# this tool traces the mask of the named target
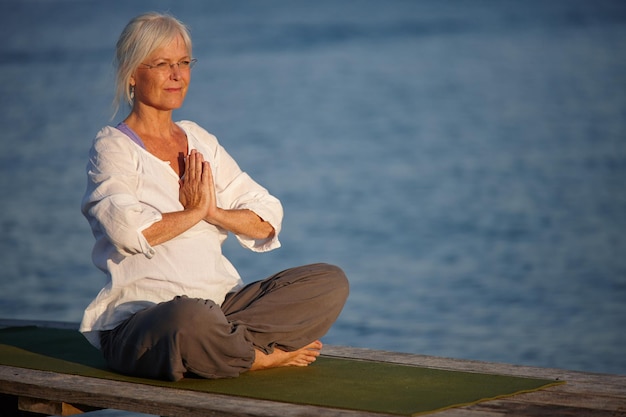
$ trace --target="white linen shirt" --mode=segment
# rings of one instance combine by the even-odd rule
[[[227,231],[203,221],[175,238],[152,248],[141,232],[162,218],[162,213],[180,211],[184,209],[179,200],[179,178],[168,162],[162,161],[131,140],[126,134],[108,125],[98,133],[91,149],[87,170],[88,182],[82,205],[82,211],[89,223],[96,240],[92,254],[93,263],[107,275],[107,283],[85,310],[80,330],[94,346],[100,348],[99,331],[112,329],[136,312],[151,305],[170,300],[178,295],[209,299],[220,305],[228,293],[243,285],[242,280],[233,266],[222,254],[221,247],[228,235]],[[211,163],[218,206],[225,209],[250,209],[275,228],[274,237],[263,240],[257,240],[242,236],[236,236],[241,245],[253,251],[262,252],[280,247],[278,236],[281,227],[283,210],[280,202],[243,171],[212,135],[193,122],[181,121],[176,124],[186,132],[189,151],[196,149]]]

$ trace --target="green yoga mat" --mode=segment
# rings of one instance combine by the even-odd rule
[[[5,365],[121,381],[294,403],[411,416],[437,411],[443,409],[540,389],[557,383],[549,380],[431,369],[420,367],[359,360],[333,358],[321,356],[313,365],[305,368],[282,368],[245,373],[238,378],[215,380],[188,378],[178,382],[171,382],[129,377],[114,372],[108,369],[98,350],[92,347],[78,331],[32,327],[16,327],[0,330],[0,364]]]

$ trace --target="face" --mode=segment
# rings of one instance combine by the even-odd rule
[[[145,65],[140,65],[130,79],[130,84],[135,87],[135,106],[143,105],[166,111],[176,109],[182,106],[187,91],[190,78],[190,69],[180,69],[178,65],[164,65],[166,71],[162,71],[158,68],[150,68]],[[168,43],[157,49],[141,63],[152,66],[162,63],[172,64],[191,59],[182,38],[178,36]]]

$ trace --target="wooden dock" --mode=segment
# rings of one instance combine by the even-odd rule
[[[34,416],[38,413],[48,415],[71,415],[99,409],[115,409],[173,417],[207,417],[212,416],[249,417],[268,417],[272,416],[293,417],[313,416],[318,417],[392,417],[391,415],[285,403],[143,385],[6,366],[0,366],[0,416]],[[626,375],[600,374],[463,360],[327,345],[322,353],[327,356],[369,360],[450,370],[563,380],[567,383],[538,391],[446,410],[430,414],[435,417],[495,417],[506,416],[547,417],[570,416],[593,417],[626,417]],[[36,322],[38,326],[77,328],[73,324],[50,322]],[[35,323],[3,319],[0,327],[17,326]]]

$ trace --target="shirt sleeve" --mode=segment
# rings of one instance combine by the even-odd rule
[[[252,211],[265,221],[272,225],[275,231],[273,237],[266,239],[255,239],[241,235],[236,235],[240,244],[244,247],[257,252],[263,252],[272,250],[280,247],[278,236],[281,230],[283,211],[282,206],[279,200],[258,184],[250,177],[246,173],[242,172],[235,178],[221,194],[225,197],[229,197],[229,193],[236,195],[231,201],[230,208],[235,209],[247,209]]]
[[[155,252],[141,232],[162,218],[161,213],[155,208],[138,200],[137,191],[139,180],[136,153],[129,144],[135,146],[125,137],[116,135],[112,128],[104,128],[94,142],[87,167],[87,188],[82,204],[82,211],[89,222],[96,239],[107,238],[120,254],[127,256],[142,253],[149,258],[153,256]]]

